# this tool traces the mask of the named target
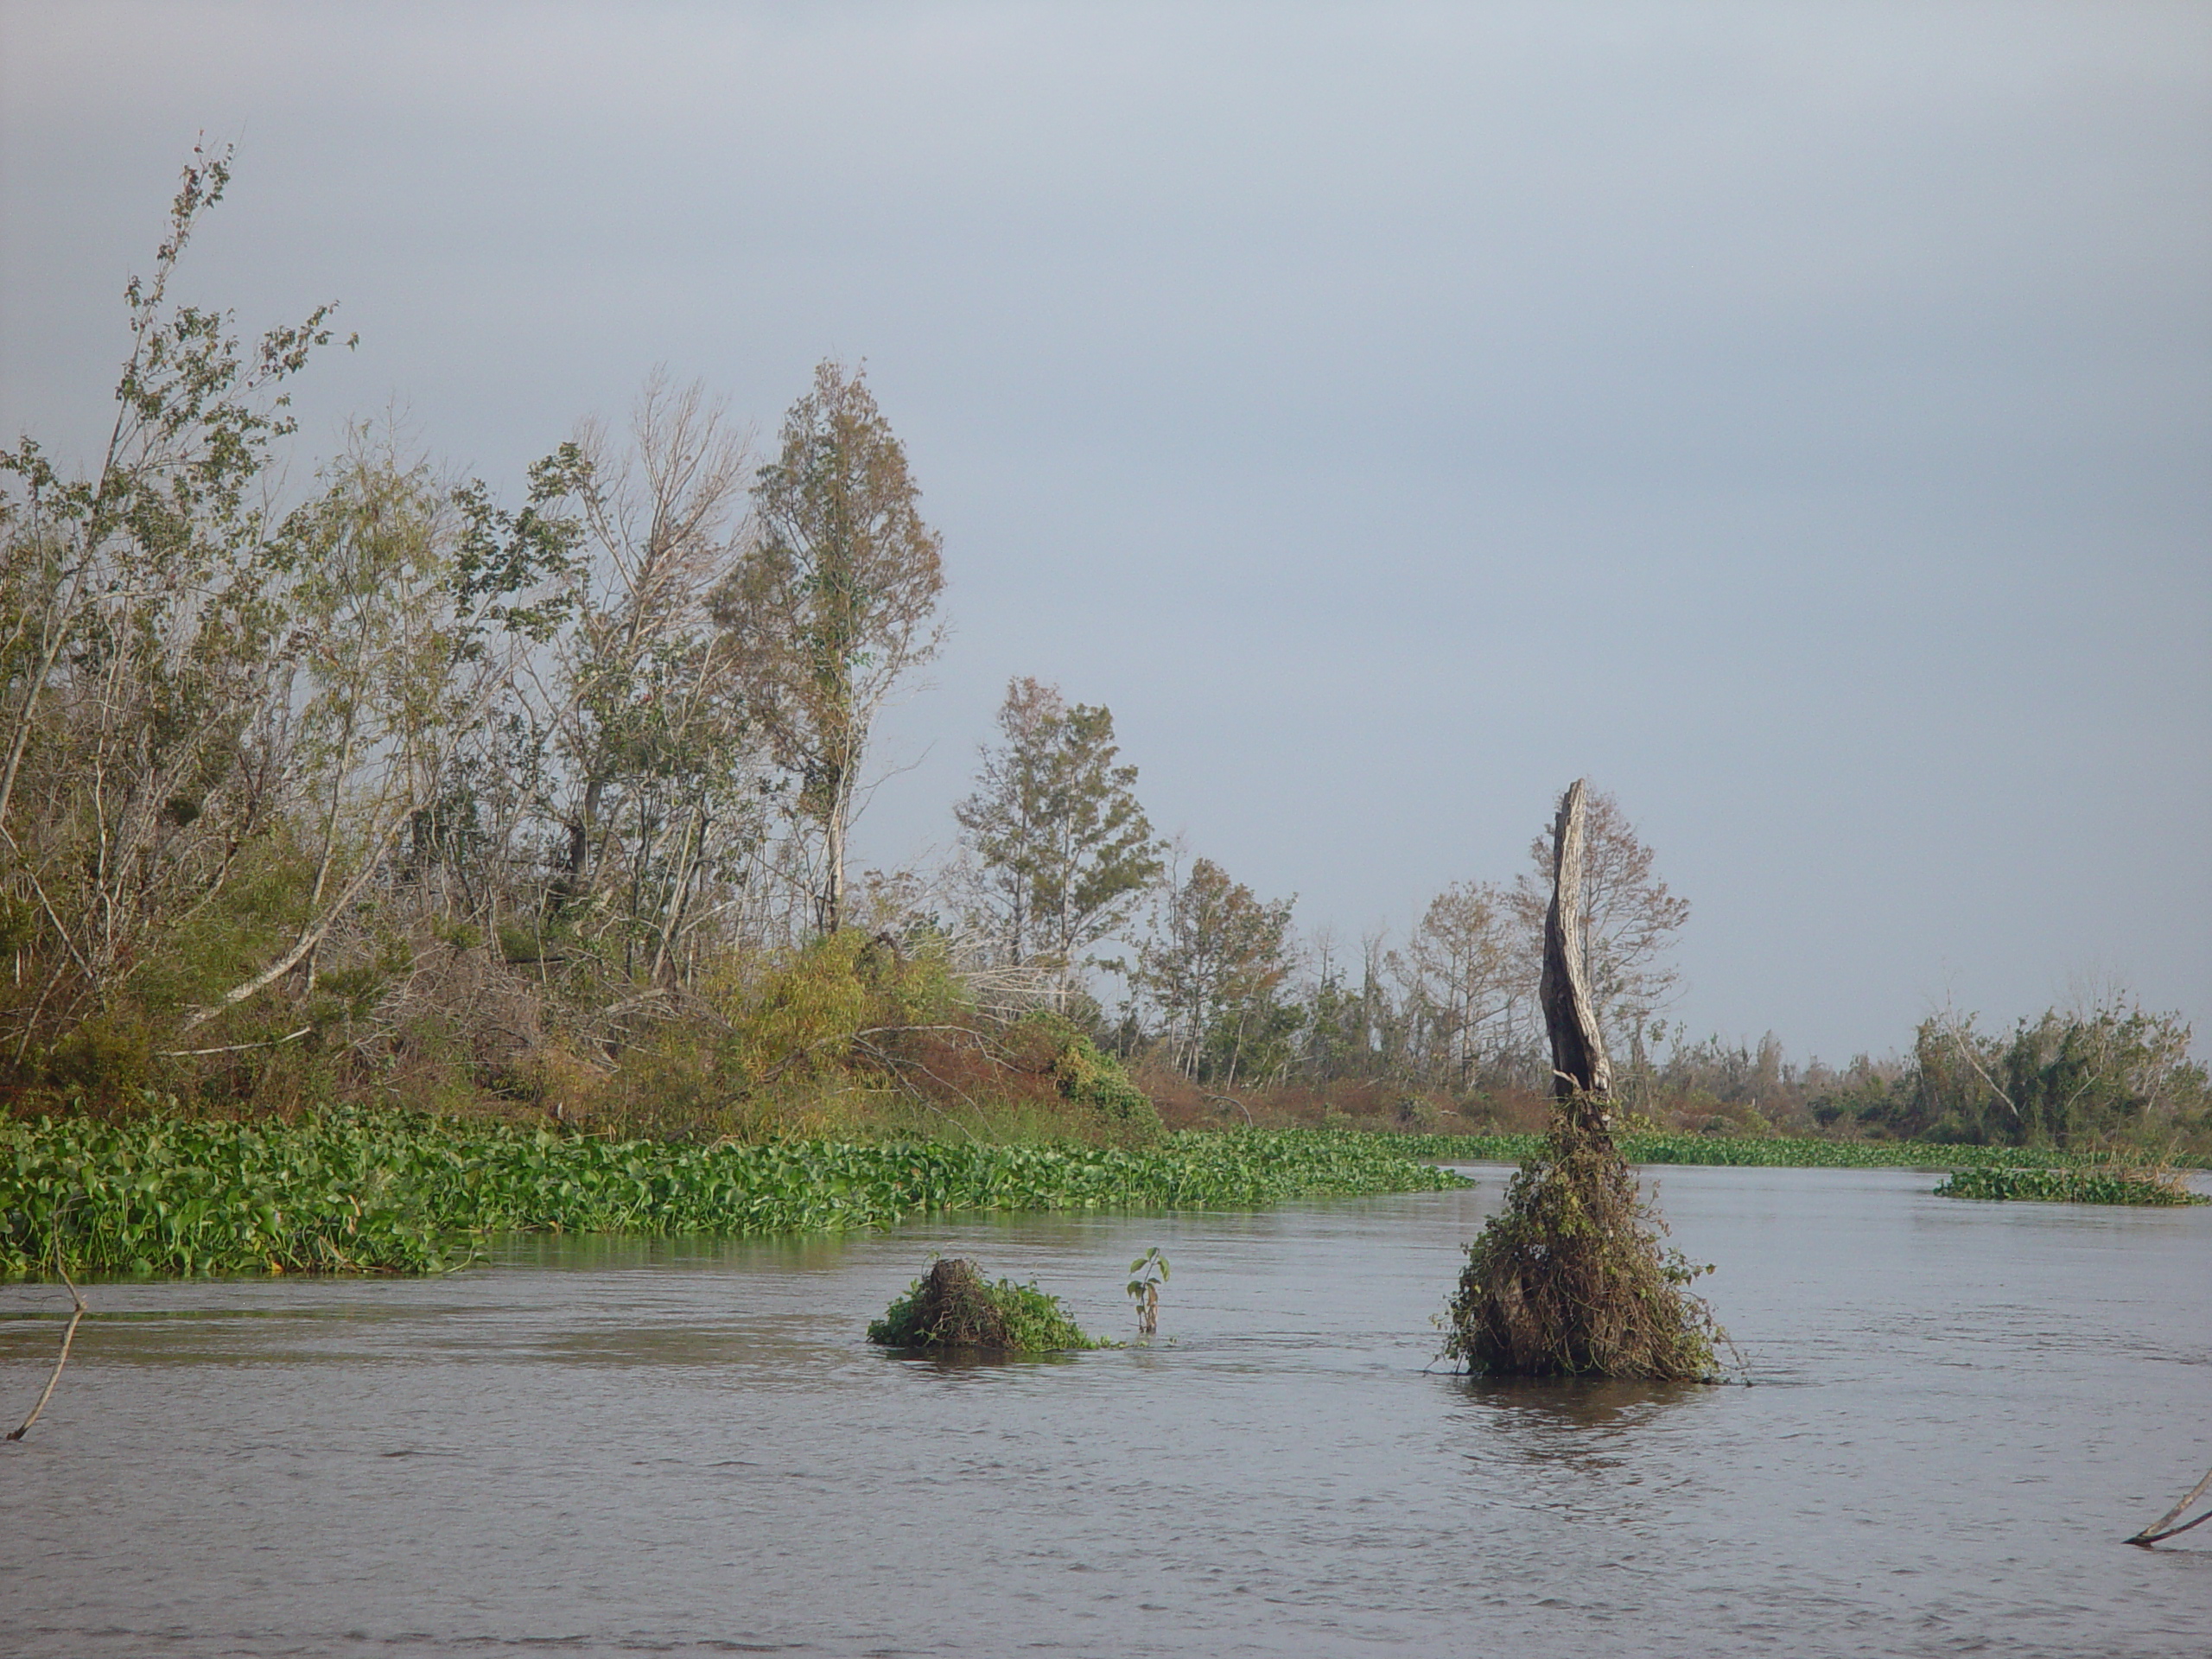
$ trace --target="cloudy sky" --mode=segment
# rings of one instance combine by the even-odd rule
[[[587,413],[619,417],[652,366],[704,380],[767,433],[823,355],[864,359],[947,541],[952,644],[884,739],[899,761],[861,829],[870,861],[906,861],[939,846],[1008,675],[1034,674],[1112,709],[1155,822],[1340,938],[1405,923],[1446,881],[1512,875],[1560,786],[1580,774],[1618,795],[1694,911],[1681,948],[1690,1026],[1837,1057],[1892,1046],[1943,999],[2003,1021],[2115,977],[2212,1033],[2212,10],[2197,3],[1421,5],[132,5],[0,2],[0,431],[85,448],[122,351],[120,286],[147,261],[194,134],[238,143],[236,182],[194,250],[185,288],[258,328],[334,296],[361,347],[315,370],[303,392],[303,470],[349,415],[399,409],[429,450],[507,489]]]

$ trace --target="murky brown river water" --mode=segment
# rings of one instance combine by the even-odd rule
[[[1661,1203],[1753,1367],[1752,1389],[1481,1385],[1425,1369],[1462,1243],[1497,1199],[1506,1172],[1486,1169],[1472,1192],[1297,1206],[1263,1213],[976,1222],[790,1245],[537,1240],[444,1281],[104,1285],[54,1403],[25,1444],[0,1447],[0,1652],[14,1656],[859,1654],[2161,1655],[2212,1653],[2212,1528],[2150,1553],[2120,1545],[2212,1462],[2212,1213],[1939,1201],[1908,1172],[1665,1171]],[[1066,1294],[1087,1327],[1121,1333],[1126,1262],[1155,1243],[1173,1259],[1158,1344],[1047,1363],[947,1367],[868,1350],[861,1329],[938,1249]],[[35,1395],[59,1333],[51,1289],[0,1287],[1,1407],[13,1421]]]

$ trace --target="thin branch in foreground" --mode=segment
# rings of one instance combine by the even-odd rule
[[[2212,1471],[2209,1471],[2204,1478],[2171,1509],[2149,1526],[2123,1541],[2145,1548],[2212,1520],[2212,1509],[2190,1521],[2177,1525],[2171,1524],[2212,1488]]]
[[[57,1239],[54,1264],[73,1299],[73,1313],[67,1328],[59,1357],[44,1389],[29,1414],[22,1424],[4,1438],[10,1442],[21,1441],[38,1419],[53,1394],[68,1359],[75,1332],[88,1309],[78,1289],[67,1274]]]

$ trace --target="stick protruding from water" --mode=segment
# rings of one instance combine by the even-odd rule
[[[44,1389],[29,1414],[21,1425],[4,1437],[9,1442],[21,1442],[35,1423],[53,1394],[68,1359],[75,1332],[88,1309],[80,1294],[67,1274],[57,1241],[55,1251],[55,1267],[72,1298],[74,1310],[67,1328],[59,1357]]]
[[[2167,1512],[2140,1532],[2123,1541],[2146,1548],[2212,1520],[2212,1508],[2190,1521],[2177,1525],[2172,1524],[2201,1497],[2212,1490],[2212,1471],[2209,1471],[2204,1478]]]

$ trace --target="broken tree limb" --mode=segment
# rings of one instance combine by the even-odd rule
[[[1562,1102],[1586,1100],[1594,1128],[1610,1128],[1611,1070],[1586,974],[1582,911],[1586,801],[1585,780],[1578,779],[1564,792],[1555,821],[1554,838],[1554,893],[1547,915],[1540,993],[1552,1052],[1555,1096]]]
[[[2212,1520],[2212,1509],[2188,1522],[2177,1525],[2172,1524],[2201,1497],[2212,1490],[2212,1471],[2209,1471],[2204,1478],[2167,1512],[2141,1531],[2124,1541],[2145,1548]]]
[[[62,1262],[57,1240],[55,1256],[56,1268],[72,1298],[73,1311],[66,1330],[60,1354],[44,1389],[29,1414],[22,1424],[5,1437],[10,1442],[20,1442],[36,1421],[53,1394],[68,1359],[75,1332],[88,1309],[77,1288],[70,1279]]]

